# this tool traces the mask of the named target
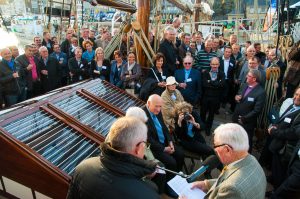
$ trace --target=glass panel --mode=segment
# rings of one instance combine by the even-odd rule
[[[136,106],[140,107],[144,106],[144,103],[136,99],[131,98],[127,95],[114,89],[111,84],[105,83],[101,81],[101,82],[98,83],[93,85],[87,85],[90,87],[85,87],[85,89],[91,93],[92,93],[97,96],[119,108],[125,112],[129,107]]]
[[[43,111],[38,111],[17,120],[3,127],[5,130],[17,139],[27,145],[41,155],[47,160],[68,174],[71,175],[77,165],[86,158],[96,156],[100,154],[100,150],[97,144],[89,140],[70,127],[60,122]]]
[[[105,108],[97,104],[95,104],[75,94],[74,94],[63,100],[54,103],[54,105],[63,111],[71,115],[84,124],[89,126],[101,134],[105,137],[108,133],[111,125],[117,119],[117,115],[116,115]]]

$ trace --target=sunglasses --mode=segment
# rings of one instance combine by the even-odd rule
[[[191,65],[193,63],[189,62],[187,62],[183,64],[187,65]]]

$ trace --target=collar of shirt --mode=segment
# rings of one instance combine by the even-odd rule
[[[247,156],[243,158],[235,161],[227,165],[227,167],[236,165],[238,163],[247,157]]]
[[[214,71],[210,70],[211,73],[218,73],[218,69],[217,71]]]
[[[296,111],[300,109],[300,106],[293,105],[293,107],[295,110]]]
[[[9,66],[13,71],[14,69],[14,63],[13,59],[9,60],[10,61],[3,59],[2,58],[2,62],[3,62]]]
[[[224,61],[229,62],[230,60],[230,58],[226,59],[225,60],[224,54],[222,57]]]
[[[150,114],[150,115],[152,118],[153,119],[154,117],[158,117],[150,111],[147,105],[146,107],[147,109]]]
[[[190,69],[186,70],[188,69],[184,69],[185,73],[190,73],[191,71],[191,67]]]
[[[28,57],[28,59],[30,63],[34,63],[34,57],[32,56],[30,57]]]

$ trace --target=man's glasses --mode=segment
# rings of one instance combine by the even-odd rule
[[[191,65],[193,63],[189,62],[186,62],[183,64],[187,65]]]
[[[135,145],[138,146],[142,143],[144,143],[146,148],[149,149],[150,147],[150,143],[146,141],[143,141],[139,142]]]
[[[215,149],[219,147],[226,146],[230,147],[232,150],[233,148],[231,145],[227,144],[221,144],[219,145],[213,145],[214,150]]]

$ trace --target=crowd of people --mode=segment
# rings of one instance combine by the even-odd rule
[[[109,198],[118,198],[119,194],[129,193],[128,198],[138,198],[145,190],[150,198],[156,198],[158,193],[166,193],[174,195],[165,182],[174,176],[170,173],[154,182],[158,188],[157,193],[139,180],[146,176],[151,179],[155,174],[155,165],[143,161],[147,144],[150,143],[150,152],[156,163],[174,171],[181,171],[184,161],[184,149],[200,155],[204,159],[210,155],[217,154],[222,164],[230,168],[225,176],[221,172],[222,179],[197,182],[194,186],[208,192],[208,198],[226,197],[251,198],[263,198],[266,184],[261,166],[271,170],[272,175],[266,179],[274,185],[274,191],[268,194],[272,198],[292,198],[300,195],[299,153],[300,90],[298,86],[300,81],[300,42],[296,43],[289,55],[290,66],[286,72],[286,65],[276,47],[270,46],[263,53],[261,44],[248,41],[241,47],[236,34],[231,34],[227,42],[222,36],[209,35],[204,39],[201,32],[185,33],[176,33],[181,21],[175,19],[173,25],[167,27],[157,53],[153,58],[153,65],[143,74],[141,65],[137,63],[134,48],[127,48],[127,35],[123,35],[120,49],[116,49],[110,59],[105,58],[105,49],[110,47],[111,33],[105,29],[100,29],[98,36],[86,27],[82,29],[80,38],[76,37],[72,28],[67,30],[65,40],[60,44],[47,32],[43,32],[43,38],[35,36],[32,44],[25,45],[25,53],[20,56],[15,46],[1,49],[0,76],[1,105],[8,107],[22,101],[45,93],[60,87],[90,78],[99,78],[107,81],[146,101],[142,122],[128,116],[119,120],[113,125],[105,143],[101,145],[102,157],[83,162],[75,171],[69,194],[69,198],[78,198],[78,192],[86,192],[80,198],[93,198],[98,193]],[[257,126],[257,120],[264,107],[267,94],[265,88],[268,67],[279,67],[280,75],[275,86],[277,99],[290,99],[290,103],[277,119],[268,129],[268,137],[259,161],[260,165],[252,155],[254,133]],[[202,129],[207,136],[211,136],[214,117],[222,107],[228,114],[232,114],[232,124],[222,126],[215,130],[214,147],[207,144],[202,133]],[[107,196],[110,184],[120,188],[131,182],[138,187],[134,190],[114,189],[113,195]],[[97,186],[105,188],[103,192],[84,186]],[[241,170],[241,175],[232,175],[236,170]],[[122,175],[134,178],[124,180]],[[259,187],[248,187],[260,183]],[[128,162],[124,166],[120,167],[121,163]],[[127,168],[134,168],[131,172]],[[137,192],[136,196],[130,195]]]

